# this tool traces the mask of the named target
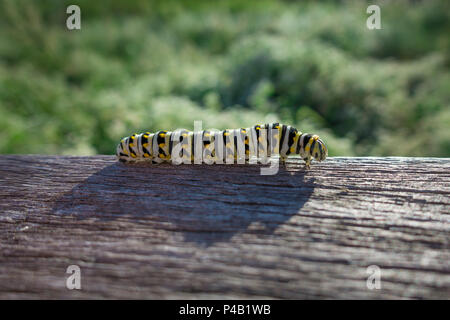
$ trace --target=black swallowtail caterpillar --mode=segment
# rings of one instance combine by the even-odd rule
[[[153,133],[147,132],[139,134],[134,134],[129,137],[123,138],[118,145],[116,154],[119,161],[124,162],[149,161],[153,163],[170,162],[177,164],[184,163],[225,163],[244,163],[256,158],[262,163],[273,155],[279,154],[281,162],[284,162],[289,155],[300,155],[308,168],[312,159],[322,162],[328,155],[327,148],[319,136],[300,132],[294,127],[277,123],[271,123],[263,125],[258,125],[248,128],[217,130],[206,130],[194,132],[183,129],[178,129],[174,131],[160,131]]]

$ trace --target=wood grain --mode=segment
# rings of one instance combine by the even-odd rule
[[[81,157],[0,155],[0,298],[48,298],[52,299],[91,298],[199,299],[266,298],[298,299],[325,298],[358,299],[432,298],[450,299],[450,159],[420,158],[330,158],[306,171],[297,159],[290,160],[275,176],[261,176],[259,165],[159,165],[155,166],[118,164],[112,156]],[[68,290],[65,285],[68,265],[78,265],[82,271],[82,290]],[[381,290],[369,290],[366,285],[367,269],[371,264],[381,267]]]

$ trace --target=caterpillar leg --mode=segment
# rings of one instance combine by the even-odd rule
[[[311,159],[310,157],[306,157],[302,159],[305,161],[305,167],[306,169],[310,169]]]

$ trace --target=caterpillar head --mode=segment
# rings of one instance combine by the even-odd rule
[[[328,151],[327,148],[322,140],[317,136],[313,136],[314,141],[311,147],[311,152],[310,150],[311,155],[315,160],[320,162],[321,161],[325,160],[328,155]]]
[[[311,158],[312,158],[319,162],[325,160],[328,155],[328,151],[323,141],[317,135],[305,134],[299,134],[298,145],[297,149],[302,159],[303,159],[309,164]]]

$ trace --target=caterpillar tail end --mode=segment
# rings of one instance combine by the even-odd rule
[[[122,140],[117,146],[116,151],[116,158],[119,162],[124,163],[129,162],[128,157],[126,153],[123,148],[122,144]]]

